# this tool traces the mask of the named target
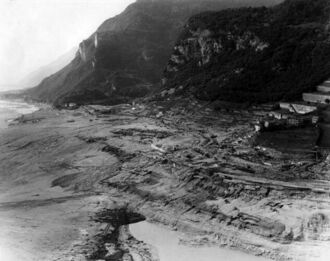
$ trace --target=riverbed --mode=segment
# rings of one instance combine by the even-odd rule
[[[211,246],[190,247],[179,243],[181,238],[185,236],[179,232],[170,230],[160,226],[147,222],[140,222],[130,225],[130,230],[133,236],[139,240],[151,245],[156,248],[160,261],[218,261],[222,260],[239,261],[267,261],[268,259],[247,254],[243,252],[229,249],[221,248],[215,246],[209,247]]]

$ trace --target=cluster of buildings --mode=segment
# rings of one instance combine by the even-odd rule
[[[326,81],[317,87],[317,91],[312,93],[304,93],[303,96],[303,100],[308,103],[321,104],[330,104],[330,80],[328,80]]]
[[[270,111],[267,116],[262,118],[262,120],[259,120],[255,126],[255,131],[267,131],[300,127],[315,125],[320,121],[319,109],[325,106],[330,105],[330,80],[325,81],[325,82],[318,86],[316,92],[308,93],[303,93],[303,100],[299,102],[280,102],[276,110]]]

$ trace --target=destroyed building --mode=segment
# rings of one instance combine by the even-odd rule
[[[330,80],[328,80],[321,84],[322,85],[317,86],[317,91],[312,93],[304,93],[303,96],[303,100],[306,102],[311,103],[330,104]]]

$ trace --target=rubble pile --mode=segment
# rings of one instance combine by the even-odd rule
[[[75,240],[80,242],[72,246],[69,255],[75,254],[88,260],[131,260],[133,256],[146,261],[155,260],[151,247],[131,237],[127,225],[131,222],[137,222],[141,216],[152,222],[161,223],[170,228],[183,232],[191,239],[184,242],[189,245],[208,244],[239,249],[257,255],[261,255],[278,260],[303,260],[308,255],[310,261],[330,240],[329,222],[330,214],[329,187],[330,175],[328,158],[315,158],[310,151],[297,151],[291,143],[292,150],[281,150],[288,145],[281,139],[288,134],[277,131],[261,133],[254,131],[254,122],[273,111],[272,106],[238,107],[227,105],[222,107],[213,103],[199,102],[189,97],[179,101],[173,96],[161,101],[137,101],[133,104],[114,106],[83,106],[75,110],[53,110],[36,112],[32,117],[43,118],[39,123],[27,122],[9,131],[7,138],[1,141],[1,167],[6,171],[3,175],[4,181],[27,186],[27,180],[32,184],[28,204],[40,204],[39,210],[44,210],[48,219],[48,209],[58,213],[65,210],[68,215],[78,215],[67,220],[61,213],[62,223],[54,224],[65,232],[75,223],[82,219],[84,229],[75,232]],[[297,130],[288,132],[306,147],[311,144],[306,137],[309,131]],[[73,195],[50,205],[49,192]],[[84,195],[84,201],[76,199],[77,195]],[[21,132],[30,133],[28,137],[21,136]],[[10,201],[3,207],[12,208]],[[74,212],[64,203],[76,208]],[[119,206],[129,209],[129,214]],[[119,218],[128,222],[118,223]],[[16,197],[28,194],[16,193]],[[306,250],[314,250],[311,256]]]
[[[107,150],[119,158],[122,163],[113,176],[101,182],[112,193],[120,193],[122,200],[127,200],[149,219],[169,225],[178,229],[216,233],[221,243],[227,236],[228,230],[239,234],[228,246],[248,249],[258,255],[261,248],[267,256],[274,257],[283,244],[311,240],[309,227],[311,216],[315,212],[328,216],[317,203],[319,198],[325,199],[330,193],[326,180],[321,181],[315,172],[317,164],[312,156],[298,160],[293,154],[285,153],[269,147],[263,147],[256,144],[256,135],[253,124],[259,117],[260,113],[267,114],[268,108],[259,108],[259,113],[236,110],[224,110],[214,111],[210,104],[201,104],[188,99],[185,106],[179,105],[171,100],[143,105],[134,104],[131,109],[126,108],[120,113],[124,117],[143,115],[134,120],[128,120],[124,126],[111,126],[109,139],[114,143],[121,143],[120,150],[126,153],[135,153],[135,157],[126,158],[123,161],[117,151]],[[250,242],[243,239],[252,235],[254,239],[261,242],[262,247],[253,249]],[[271,248],[266,242],[274,242]],[[207,225],[202,220],[210,219]],[[287,253],[287,258],[290,259],[292,253]],[[305,205],[302,211],[301,204]],[[140,108],[139,113],[135,108]]]

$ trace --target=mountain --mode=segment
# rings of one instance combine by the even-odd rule
[[[69,102],[74,102],[79,104],[88,103],[113,104],[130,101],[130,99],[143,96],[155,89],[160,81],[162,74],[177,38],[184,25],[190,16],[208,10],[220,10],[232,7],[272,5],[282,0],[163,0],[139,0],[129,6],[119,15],[107,20],[87,39],[80,43],[79,51],[73,61],[60,71],[44,79],[38,86],[27,91],[27,95],[36,100],[52,103],[59,106]]]
[[[29,74],[20,81],[17,85],[21,88],[26,88],[36,86],[41,83],[42,80],[47,77],[55,73],[66,66],[69,63],[73,60],[78,49],[78,48],[74,47],[66,53],[59,57],[54,61],[51,63],[47,65],[43,66]]]
[[[328,0],[288,0],[278,6],[270,8],[248,8],[225,10],[217,12],[205,12],[194,16],[190,18],[173,49],[172,54],[164,73],[165,89],[180,88],[180,93],[190,93],[201,99],[208,100],[214,100],[218,99],[236,102],[264,102],[282,100],[290,100],[300,98],[302,92],[310,90],[330,77],[330,5]]]

